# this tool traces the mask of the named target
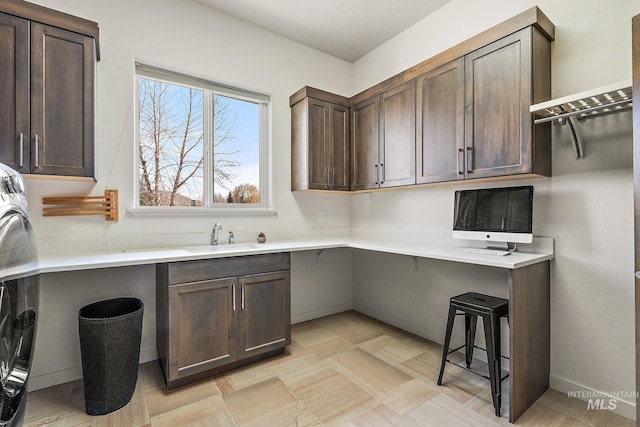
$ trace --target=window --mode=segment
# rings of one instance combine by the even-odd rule
[[[138,103],[138,148],[137,207],[170,207],[267,208],[267,184],[268,96],[136,63],[136,79]]]

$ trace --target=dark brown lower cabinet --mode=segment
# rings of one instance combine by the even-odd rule
[[[290,289],[290,256],[286,253],[157,264],[157,344],[159,357],[168,390],[233,368],[282,353],[291,340]]]
[[[240,289],[240,305],[238,331],[238,359],[244,359],[274,350],[283,348],[290,343],[290,271],[279,271],[271,273],[264,273],[239,277],[238,282]]]

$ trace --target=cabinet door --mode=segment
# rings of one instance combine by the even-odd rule
[[[310,189],[328,189],[329,187],[329,128],[329,112],[330,104],[326,102],[310,98],[309,97],[308,103],[308,184]]]
[[[380,177],[378,168],[379,158],[379,98],[376,96],[352,107],[351,120],[352,129],[351,134],[351,190],[363,190],[367,189],[378,188]]]
[[[467,152],[466,162],[468,178],[475,178],[521,174],[531,172],[532,158],[532,117],[528,109],[532,102],[531,49],[531,32],[529,28],[513,34],[465,56],[466,111],[465,124],[465,141]]]
[[[329,164],[329,187],[334,190],[348,191],[350,187],[350,165],[349,161],[350,157],[350,130],[349,109],[343,106],[334,104],[330,104],[329,115],[329,123],[330,127],[329,132],[330,137]]]
[[[31,140],[32,144],[31,165],[32,173],[41,174],[94,177],[94,66],[95,50],[94,39],[72,32],[32,22],[31,29],[32,46],[31,51]]]
[[[416,155],[415,132],[415,104],[416,100],[415,85],[415,79],[407,82],[381,94],[380,139],[380,156],[378,168],[380,179],[380,187],[390,187],[415,184],[415,163]]]
[[[239,334],[238,338],[239,352],[238,358],[242,359],[285,347],[291,342],[290,331],[291,320],[290,307],[290,273],[285,271],[270,273],[265,273],[240,277],[240,300],[239,323]]]
[[[465,178],[464,165],[464,59],[461,58],[437,68],[417,78],[416,126],[417,130],[417,183],[426,183],[458,180]]]
[[[169,286],[168,320],[169,330],[168,336],[169,364],[167,381],[173,381],[235,361],[237,357],[237,328],[236,313],[239,308],[236,296],[236,278],[229,278]]]
[[[29,89],[29,22],[23,19],[0,13],[0,156],[0,161],[22,173],[29,173],[29,137],[30,133],[29,122]]]

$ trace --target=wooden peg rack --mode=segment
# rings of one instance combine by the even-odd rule
[[[43,205],[57,205],[54,207],[43,207],[43,216],[73,216],[96,215],[105,215],[106,221],[118,221],[118,190],[113,190],[107,189],[104,196],[55,197],[43,197],[42,201]]]

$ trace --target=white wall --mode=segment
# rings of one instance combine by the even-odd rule
[[[576,160],[572,155],[567,128],[553,127],[553,177],[509,182],[514,185],[531,184],[535,186],[534,231],[536,235],[555,238],[556,259],[552,262],[551,295],[551,386],[559,390],[635,391],[635,362],[633,252],[633,197],[631,112],[596,119],[580,124],[586,143],[586,160]],[[614,83],[631,77],[631,17],[640,12],[640,2],[603,2],[596,0],[538,0],[537,5],[556,24],[556,41],[552,44],[553,98]],[[406,267],[414,261],[400,257],[358,253],[354,255],[354,306],[441,342],[445,328],[447,299],[466,286],[490,289],[490,272],[460,277],[460,265],[438,262],[439,273],[430,270],[435,263],[420,263],[417,269]],[[535,5],[533,1],[492,0],[480,3],[470,0],[454,0],[435,13],[356,62],[354,68],[354,94]],[[356,233],[380,233],[388,237],[418,239],[430,232],[448,233],[451,227],[454,190],[487,185],[464,184],[424,189],[357,195],[352,197],[353,225]],[[635,419],[634,400],[618,401],[618,412]],[[386,265],[387,275],[372,273],[371,265]],[[424,301],[416,301],[416,291]]]
[[[27,185],[31,213],[42,252],[93,251],[132,247],[207,243],[213,222],[221,221],[225,230],[235,231],[237,243],[253,240],[259,231],[264,231],[270,240],[350,233],[350,201],[348,196],[295,194],[290,191],[290,119],[289,96],[305,85],[311,85],[339,93],[349,93],[351,64],[214,11],[196,2],[167,0],[35,0],[39,4],[99,22],[101,59],[97,67],[97,133],[98,183],[28,178]],[[278,213],[272,216],[221,215],[170,217],[131,217],[125,210],[133,206],[136,161],[134,139],[134,63],[136,59],[269,94],[272,100],[271,122],[273,207]],[[84,304],[106,298],[128,295],[140,296],[146,304],[141,360],[155,359],[155,269],[148,267],[105,269],[41,275],[41,307],[31,388],[35,389],[81,377],[80,356],[77,334],[77,312]],[[292,255],[292,316],[298,321],[351,308],[351,255],[327,251],[316,260],[315,253]],[[42,196],[101,194],[105,188],[118,188],[120,197],[120,221],[108,224],[102,217],[42,217]],[[324,222],[318,222],[317,210],[324,210]]]
[[[341,195],[310,196],[290,192],[290,119],[289,96],[305,85],[312,85],[340,93],[349,92],[351,64],[314,50],[215,11],[197,2],[168,0],[116,0],[107,2],[96,0],[38,0],[40,4],[95,21],[99,24],[101,60],[97,67],[97,130],[98,184],[30,179],[28,185],[30,208],[42,247],[57,244],[60,239],[147,236],[166,236],[165,241],[173,243],[184,234],[196,234],[204,244],[214,222],[220,221],[226,230],[235,231],[239,241],[253,239],[259,231],[264,231],[268,237],[303,234],[319,235],[330,229],[348,228],[350,224],[349,197]],[[131,217],[125,210],[133,206],[133,187],[137,165],[134,136],[134,63],[135,59],[268,94],[272,100],[272,191],[275,216],[214,215],[195,217]],[[104,218],[41,217],[41,196],[101,194],[105,188],[118,188],[120,201],[120,220],[116,223],[106,223]],[[318,209],[326,211],[324,223],[317,223]]]

